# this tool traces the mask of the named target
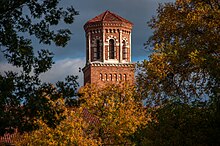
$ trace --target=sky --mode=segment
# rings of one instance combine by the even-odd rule
[[[42,80],[46,82],[50,82],[54,83],[60,80],[64,80],[67,75],[78,75],[79,79],[78,81],[82,86],[83,82],[83,73],[79,72],[79,68],[83,68],[85,65],[85,56],[86,44],[85,33],[83,27],[86,22],[91,19],[107,10],[119,15],[126,19],[130,21],[134,24],[132,31],[132,62],[143,61],[141,60],[147,59],[150,54],[149,50],[145,49],[144,44],[147,40],[149,36],[151,36],[153,31],[147,26],[147,22],[154,16],[156,15],[156,11],[159,3],[174,2],[174,0],[61,0],[59,5],[64,8],[72,5],[75,9],[75,10],[79,11],[79,15],[75,16],[75,20],[73,24],[69,25],[60,25],[57,27],[65,27],[69,28],[72,32],[71,40],[69,42],[67,46],[63,48],[57,47],[55,45],[47,46],[43,46],[39,44],[37,40],[33,40],[33,44],[35,51],[43,48],[51,50],[55,54],[54,59],[55,63],[51,70],[40,76]],[[8,64],[5,61],[1,53],[0,55],[0,72],[2,73],[7,70],[20,71],[17,69]]]

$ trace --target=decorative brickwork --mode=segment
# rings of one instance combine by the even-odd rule
[[[124,82],[134,83],[134,65],[136,64],[116,64],[108,63],[110,64],[104,63],[91,63],[84,68],[84,82],[87,83],[94,83],[100,85],[102,85],[108,83],[112,83],[112,84]]]
[[[131,61],[131,31],[133,24],[129,21],[109,11],[103,13],[88,21],[84,26],[86,34],[86,65],[83,69],[84,75],[84,84],[89,83],[95,83],[100,85],[108,83],[116,83],[127,82],[134,83],[134,69],[135,65]]]

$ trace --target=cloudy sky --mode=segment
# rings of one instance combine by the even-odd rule
[[[83,78],[83,73],[79,71],[79,67],[83,68],[85,64],[85,35],[84,31],[83,26],[88,20],[98,15],[107,10],[117,14],[130,21],[134,24],[132,32],[132,61],[135,62],[140,61],[147,58],[150,53],[148,50],[144,49],[144,44],[150,35],[152,35],[152,30],[148,29],[147,23],[152,16],[156,15],[156,10],[159,3],[172,2],[175,0],[61,0],[60,5],[64,7],[71,5],[81,14],[75,17],[75,21],[72,25],[66,26],[73,32],[70,43],[64,48],[58,48],[53,45],[49,46],[43,46],[39,45],[37,41],[34,41],[33,44],[36,49],[47,48],[54,52],[55,56],[54,59],[55,63],[52,69],[43,75],[41,77],[43,81],[53,83],[59,80],[63,80],[66,75],[74,74],[79,76],[79,81],[82,86]],[[0,72],[7,70],[17,70],[12,67],[5,62],[1,53],[0,56]]]

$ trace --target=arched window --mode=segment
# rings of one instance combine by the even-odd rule
[[[114,41],[115,40],[111,39],[109,41],[109,59],[115,59],[115,50]]]
[[[100,80],[102,81],[103,80],[103,76],[100,72]]]
[[[124,39],[122,43],[123,44],[122,49],[123,54],[122,52],[123,55],[123,60],[127,60],[127,53],[128,55],[127,51],[126,42]]]
[[[114,74],[115,81],[117,81],[117,74]]]
[[[100,59],[100,49],[101,51],[100,44],[100,40],[96,40],[96,47],[94,49],[94,60],[96,60]]]
[[[108,78],[107,74],[105,74],[105,75],[105,79],[107,82]]]
[[[109,75],[110,81],[112,81],[112,74]]]
[[[96,42],[97,46],[96,44],[97,48],[97,59],[100,59],[100,49],[101,51],[100,44],[100,40],[97,40]]]

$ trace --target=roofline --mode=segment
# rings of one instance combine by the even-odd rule
[[[126,24],[126,23],[131,25],[132,27],[133,25],[133,23],[126,19],[108,10],[104,12],[91,19],[85,23],[84,28],[85,30],[85,26],[89,24],[94,24],[102,22],[121,22]],[[120,20],[118,21],[106,21],[105,19],[108,13],[112,14],[113,15],[117,18]],[[103,15],[101,19],[102,20],[92,22],[92,20],[101,16],[102,15]]]

